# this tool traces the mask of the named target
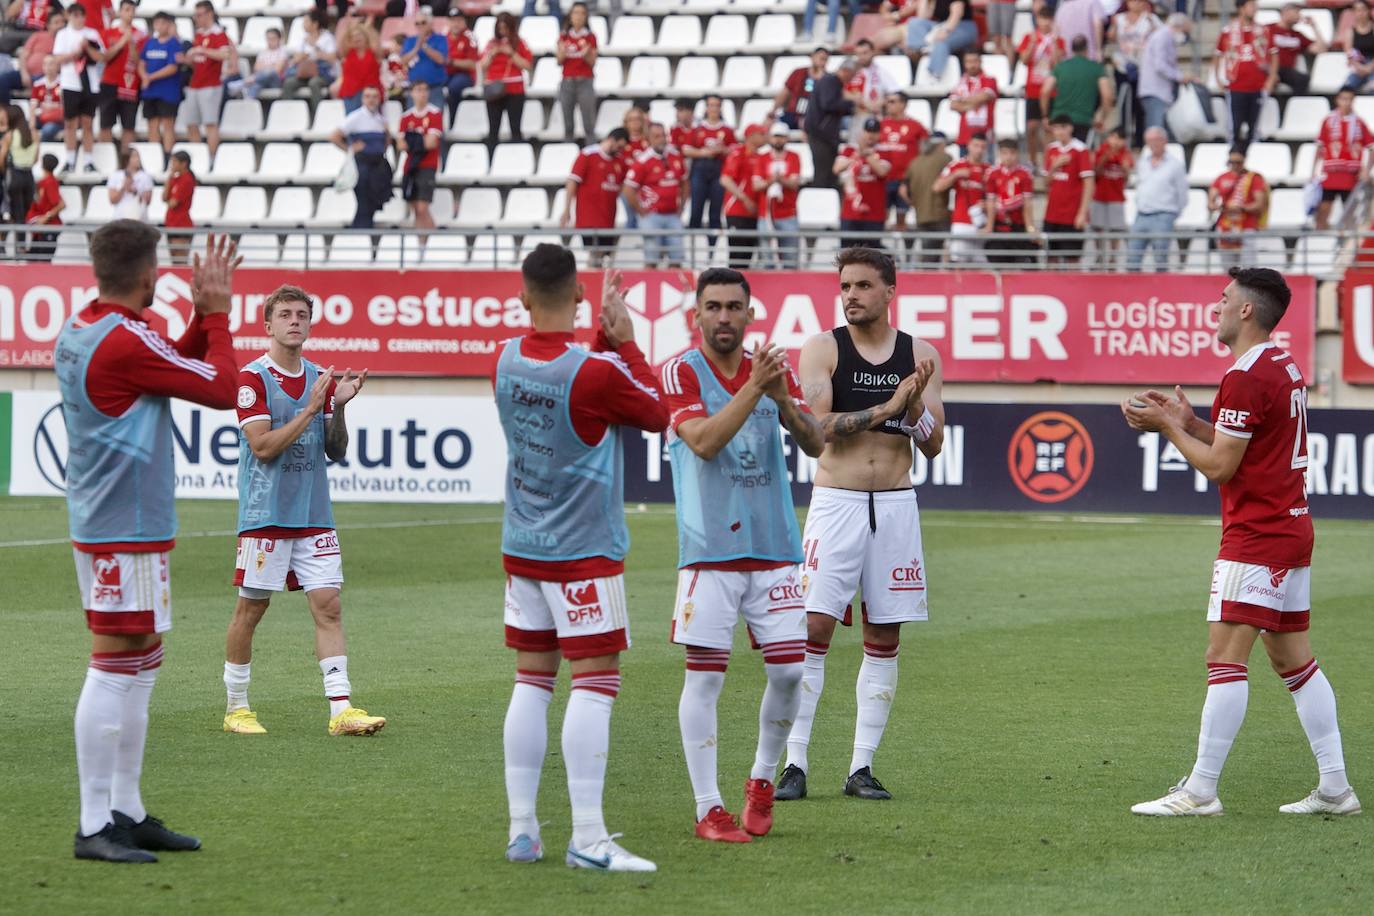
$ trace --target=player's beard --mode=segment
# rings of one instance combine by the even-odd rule
[[[878,314],[870,314],[866,312],[855,317],[852,317],[848,308],[846,306],[845,313],[846,321],[849,325],[859,327],[874,323],[881,316]]]
[[[706,338],[706,344],[716,353],[723,356],[727,356],[734,352],[740,347],[742,340],[742,334],[733,328],[726,327],[713,330]],[[729,334],[721,334],[722,330]]]

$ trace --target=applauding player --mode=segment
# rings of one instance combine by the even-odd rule
[[[234,401],[235,367],[228,321],[232,274],[239,261],[228,238],[210,236],[204,256],[195,255],[192,284],[195,317],[176,344],[148,326],[143,315],[155,300],[159,230],[133,220],[116,220],[97,229],[89,247],[99,297],[66,322],[56,342],[55,359],[68,437],[67,497],[78,584],[94,646],[74,719],[80,793],[80,828],[75,839],[76,858],[135,863],[158,861],[152,850],[198,850],[200,840],[174,833],[146,811],[140,791],[149,702],[163,656],[161,634],[171,629],[169,554],[175,539],[174,456],[170,398],[174,396],[216,409],[228,409]]]
[[[254,630],[269,606],[271,592],[303,588],[316,626],[316,651],[330,708],[329,735],[372,735],[387,722],[352,705],[340,600],[342,577],[340,545],[333,518],[325,461],[344,458],[349,440],[343,407],[360,391],[368,373],[354,375],[349,369],[336,384],[332,372],[302,358],[302,348],[309,335],[313,305],[310,295],[300,287],[285,285],[270,293],[263,305],[270,350],[241,370],[237,402],[240,431],[238,543],[235,579],[240,594],[227,632],[224,680],[228,696],[224,731],[242,734],[266,733],[247,701]]]
[[[1193,771],[1161,798],[1131,807],[1135,814],[1161,816],[1222,814],[1217,788],[1222,767],[1245,716],[1248,700],[1248,662],[1256,637],[1262,637],[1271,664],[1291,692],[1319,769],[1319,785],[1306,799],[1279,807],[1284,814],[1359,814],[1361,806],[1347,780],[1333,689],[1313,657],[1309,642],[1310,566],[1314,535],[1303,479],[1307,465],[1307,390],[1302,374],[1290,355],[1269,339],[1291,300],[1291,292],[1279,272],[1265,268],[1231,268],[1231,280],[1215,308],[1218,340],[1229,347],[1237,362],[1223,376],[1208,423],[1197,416],[1179,387],[1173,399],[1151,390],[1121,405],[1132,428],[1162,433],[1204,476],[1220,485],[1223,537],[1214,567],[1208,612],[1209,638],[1205,661],[1209,679]]]
[[[504,728],[505,771],[510,817],[508,861],[533,862],[543,857],[535,803],[547,741],[547,714],[561,658],[568,658],[573,684],[564,719],[562,747],[572,811],[572,837],[565,856],[567,866],[608,871],[655,871],[656,865],[621,848],[605,828],[602,807],[612,707],[620,687],[619,654],[630,646],[622,569],[629,540],[623,509],[622,425],[658,432],[667,428],[668,416],[653,373],[633,340],[633,326],[622,297],[619,272],[608,272],[602,296],[601,329],[592,352],[573,342],[574,320],[583,295],[572,251],[554,244],[539,244],[523,262],[521,299],[530,312],[533,332],[506,342],[496,365],[494,389],[508,450],[502,551],[507,578],[504,621],[507,646],[516,650],[516,678]]]
[[[798,706],[806,633],[797,566],[801,559],[801,544],[778,424],[787,428],[805,453],[818,458],[824,445],[820,426],[810,414],[784,352],[769,346],[752,355],[742,348],[745,329],[753,317],[748,281],[739,271],[715,267],[699,275],[692,315],[703,344],[664,366],[663,387],[671,413],[669,447],[676,500],[680,569],[671,640],[685,646],[687,672],[678,712],[683,745],[696,801],[696,834],[703,839],[740,843],[771,829],[775,770]],[[717,780],[717,705],[731,651],[734,627],[743,615],[753,644],[763,652],[767,682],[759,712],[759,738],[753,767],[745,788],[743,831],[724,807]]]

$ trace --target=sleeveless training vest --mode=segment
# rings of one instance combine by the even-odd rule
[[[852,340],[848,326],[840,326],[831,331],[836,341],[838,353],[836,368],[832,374],[832,411],[839,413],[858,411],[880,405],[889,400],[900,382],[915,371],[912,336],[898,330],[892,355],[881,365],[871,364],[860,355]],[[901,430],[902,416],[888,419],[872,431],[906,436]]]

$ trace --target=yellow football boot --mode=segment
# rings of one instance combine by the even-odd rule
[[[329,722],[328,731],[331,736],[350,735],[371,735],[381,730],[386,725],[386,718],[370,716],[365,710],[350,706],[331,718]]]
[[[248,708],[242,707],[229,712],[224,718],[223,727],[225,732],[241,734],[256,735],[265,734],[266,730],[259,722],[255,713]]]

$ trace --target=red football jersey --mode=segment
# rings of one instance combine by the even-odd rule
[[[517,40],[512,46],[512,53],[502,51],[494,54],[488,65],[485,78],[487,83],[504,82],[506,93],[523,95],[525,91],[525,72],[513,62],[512,54],[533,62],[534,57],[523,40]],[[488,41],[483,53],[497,46],[495,37]]]
[[[1355,113],[1343,118],[1338,112],[1334,111],[1323,120],[1317,139],[1317,156],[1321,164],[1322,187],[1334,190],[1353,190],[1357,182],[1361,164],[1372,139],[1368,127]]]
[[[130,41],[117,55],[106,62],[101,79],[102,84],[117,86],[117,98],[127,101],[137,99],[141,83],[138,71],[139,53],[147,37],[146,33],[135,27]],[[124,32],[120,27],[103,30],[102,36],[107,48],[111,47],[123,38]]]
[[[1096,180],[1092,199],[1097,202],[1110,203],[1124,202],[1126,181],[1134,165],[1134,159],[1129,147],[1124,145],[1119,149],[1114,151],[1104,142],[1096,152],[1094,159]]]
[[[1222,199],[1223,207],[1218,223],[1218,228],[1224,230],[1258,230],[1260,221],[1260,212],[1245,212],[1238,227],[1233,220],[1226,212],[1227,209],[1238,209],[1244,205],[1255,205],[1260,194],[1267,190],[1267,185],[1262,176],[1254,172],[1248,172],[1238,175],[1228,169],[1214,181],[1212,188],[1216,190]]]
[[[994,231],[1018,232],[1024,231],[1027,223],[1025,207],[1033,195],[1034,183],[1033,175],[1025,165],[1017,164],[1009,169],[999,164],[989,168],[984,178],[985,194],[996,198],[996,212],[990,215],[994,222]]]
[[[867,161],[859,158],[859,152],[856,146],[848,145],[841,149],[839,156],[850,160],[849,172],[853,175],[857,195],[844,194],[840,215],[842,219],[869,221],[884,221],[886,217],[886,178],[878,175]]]
[[[1268,341],[1251,348],[1226,372],[1213,404],[1212,415],[1217,433],[1250,440],[1234,477],[1220,487],[1223,528],[1219,559],[1284,568],[1310,566],[1314,535],[1305,492],[1305,471],[1307,467],[1307,393],[1302,374],[1288,353]]]
[[[679,196],[686,170],[682,157],[671,149],[661,156],[648,149],[636,157],[629,169],[625,182],[626,186],[637,189],[642,203],[650,212],[666,214],[678,213],[681,208]]]
[[[222,73],[227,61],[205,58],[193,64],[189,87],[193,89],[214,87],[222,84]],[[231,42],[221,26],[217,24],[206,30],[196,32],[192,40],[193,50],[216,50],[229,47]]]
[[[470,29],[465,29],[460,35],[451,31],[447,37],[449,65],[447,69],[451,76],[461,71],[451,63],[458,61],[477,61],[480,56],[474,35]],[[462,71],[469,75],[475,75],[475,71],[471,70]]]
[[[649,149],[648,144],[647,137],[643,136],[637,139],[630,138],[621,154],[621,158],[625,161],[627,170],[637,157],[641,153]]]
[[[443,135],[443,115],[441,110],[429,104],[422,112],[412,108],[402,114],[399,124],[399,130],[402,135],[411,131],[426,135],[434,135],[440,137],[440,144],[433,149],[425,151],[417,168],[438,170],[440,163],[440,151]]]
[[[176,204],[168,203],[165,218],[165,226],[175,228],[191,228],[193,224],[190,214],[191,207],[197,182],[193,174],[188,170],[167,178],[166,186],[171,189],[171,195]]]
[[[47,175],[36,182],[36,194],[24,221],[28,223],[36,223],[39,218],[54,209],[62,199],[58,180],[53,175]],[[62,225],[61,219],[59,215],[43,225]]]
[[[575,227],[580,228],[611,228],[615,223],[617,201],[628,167],[624,159],[610,156],[596,143],[583,148],[574,164],[570,178],[578,184],[575,201]]]
[[[64,123],[62,92],[59,83],[54,81],[50,86],[45,78],[40,78],[34,81],[31,92],[31,104],[37,105],[38,120],[39,124],[58,123]]]
[[[586,58],[590,52],[596,49],[597,43],[595,36],[590,29],[585,28],[580,30],[570,30],[560,33],[557,44],[567,55],[562,66],[562,75],[564,79],[588,78],[593,78],[593,66]]]
[[[1263,28],[1258,26],[1244,27],[1236,20],[1226,27],[1218,37],[1217,52],[1223,55],[1223,71],[1230,90],[1240,92],[1260,92],[1266,84],[1269,65],[1268,39]]]
[[[734,147],[728,154],[722,169],[722,175],[730,177],[754,206],[753,211],[748,210],[742,200],[734,194],[726,192],[723,212],[726,217],[749,218],[757,218],[759,214],[760,195],[754,191],[752,178],[755,172],[756,164],[755,160],[759,157],[757,152],[750,152],[745,145],[741,144]]]
[[[1025,93],[1026,99],[1039,99],[1042,85],[1051,72],[1056,63],[1067,57],[1068,49],[1062,37],[1055,33],[1045,35],[1037,31],[1024,35],[1017,49],[1018,56],[1030,52]]]
[[[967,98],[982,93],[991,91],[993,98],[984,104],[962,113],[957,143],[966,146],[975,133],[984,133],[990,142],[994,140],[994,127],[995,107],[998,88],[996,81],[985,73],[977,77],[965,76],[950,93],[951,100]]]
[[[942,178],[965,169],[968,174],[957,178],[953,185],[953,205],[951,209],[951,223],[972,225],[971,208],[984,205],[985,199],[985,178],[990,166],[985,163],[973,163],[966,159],[961,159],[949,164],[942,173]]]
[[[1308,36],[1293,29],[1286,28],[1276,21],[1266,26],[1266,35],[1270,44],[1271,52],[1276,58],[1278,67],[1291,69],[1296,67],[1299,58],[1313,42]]]
[[[767,182],[776,177],[801,176],[801,161],[798,153],[785,149],[780,156],[769,148],[755,159],[755,175]],[[799,191],[783,186],[781,197],[768,198],[766,187],[760,191],[770,218],[775,220],[788,219],[797,216],[797,199]]]
[[[1084,184],[1084,179],[1094,177],[1092,154],[1082,142],[1072,138],[1067,144],[1051,143],[1045,149],[1044,160],[1049,180],[1044,222],[1072,226],[1080,209]]]
[[[881,120],[879,138],[876,148],[882,158],[891,163],[892,167],[887,177],[888,180],[899,180],[904,176],[909,164],[919,153],[921,144],[928,135],[926,128],[913,118],[885,118]]]
[[[694,123],[686,126],[674,125],[669,130],[669,143],[680,152],[688,145],[692,145],[695,137],[696,128],[696,124]]]
[[[714,158],[723,159],[737,142],[735,135],[731,127],[722,121],[715,124],[709,124],[704,121],[696,123],[692,138],[688,144],[694,147],[710,149]]]

